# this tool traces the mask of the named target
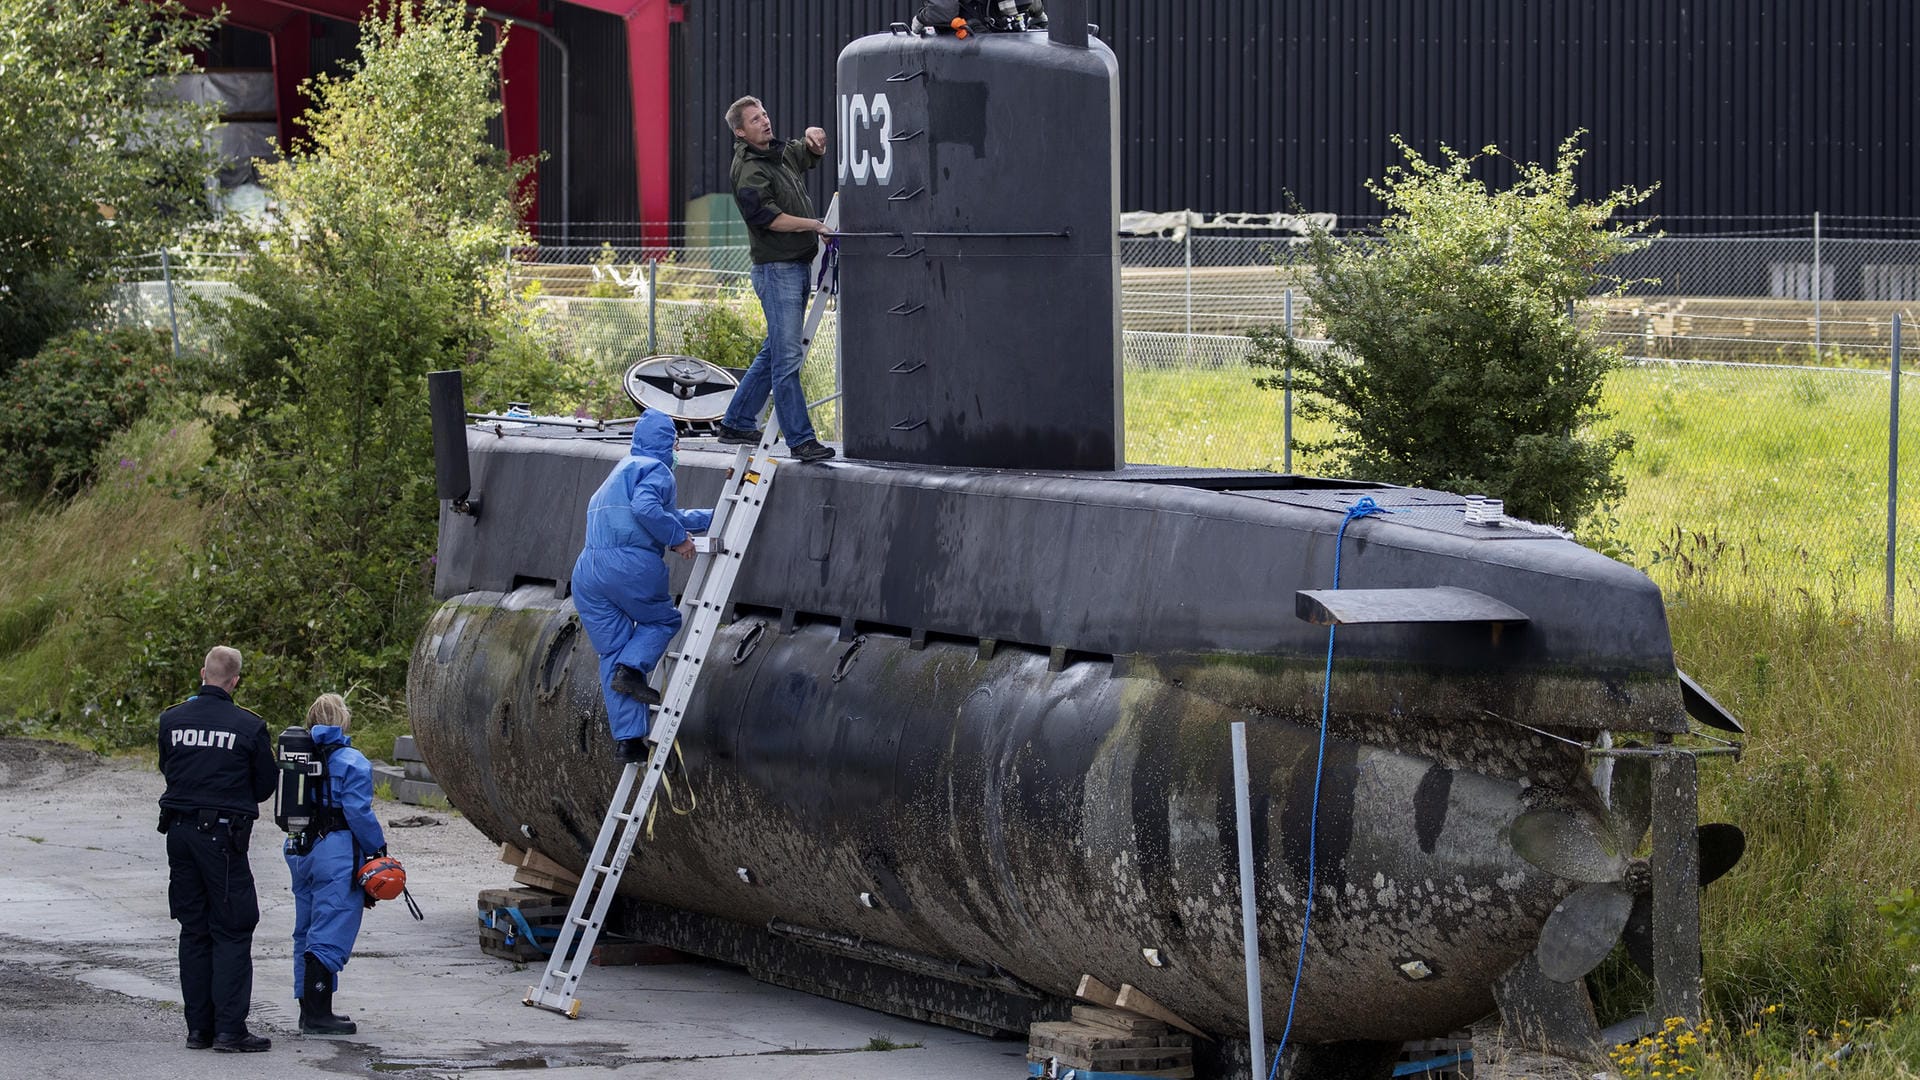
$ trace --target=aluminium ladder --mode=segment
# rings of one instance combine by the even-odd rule
[[[779,464],[768,451],[778,437],[777,422],[770,419],[759,447],[740,446],[708,531],[707,543],[696,542],[696,559],[679,607],[683,626],[654,672],[654,684],[662,693],[648,736],[655,744],[647,762],[627,762],[540,983],[530,988],[524,1003],[577,1018],[581,1002],[573,995],[588,963],[633,848],[644,827],[694,688],[698,681]]]
[[[696,559],[679,607],[683,625],[650,680],[663,694],[648,735],[655,743],[642,774],[640,762],[626,764],[540,983],[530,988],[522,1003],[577,1018],[581,1003],[575,994],[634,846],[644,826],[672,752],[684,712],[703,668],[779,464],[770,451],[780,437],[776,408],[771,408],[758,447],[741,446],[715,509],[706,545],[696,541]],[[827,244],[811,268],[819,285],[802,327],[802,350],[809,350],[837,289],[836,252]],[[838,222],[837,194],[824,219],[832,227]]]

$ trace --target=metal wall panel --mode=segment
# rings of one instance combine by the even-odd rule
[[[1467,152],[1493,141],[1514,158],[1546,161],[1574,128],[1588,129],[1582,185],[1590,195],[1628,184],[1661,185],[1649,208],[1668,215],[1915,214],[1916,100],[1920,100],[1915,6],[1896,0],[1700,0],[1683,6],[1662,0],[1237,0],[1091,0],[1092,16],[1122,66],[1122,204],[1132,209],[1267,210],[1299,205],[1352,217],[1380,212],[1363,185],[1399,160],[1389,138],[1396,133],[1430,156],[1442,142]],[[688,0],[676,167],[688,198],[724,189],[732,141],[718,117],[743,92],[762,97],[783,137],[814,123],[832,129],[834,60],[846,42],[909,16],[915,0]],[[815,198],[824,206],[832,173],[815,174]],[[1036,111],[1035,123],[1073,122]]]
[[[1590,195],[1628,184],[1661,186],[1647,207],[1665,214],[1912,214],[1917,90],[1914,7],[1880,0],[1667,3],[1662,0],[1297,0],[1283,5],[1237,0],[1183,6],[1148,0],[1094,0],[1095,19],[1121,59],[1124,100],[1123,192],[1128,207],[1261,210],[1300,206],[1352,216],[1380,212],[1363,187],[1400,159],[1390,140],[1395,133],[1431,157],[1443,143],[1468,152],[1492,141],[1519,160],[1550,160],[1561,138],[1585,127],[1583,189]],[[1492,168],[1487,178],[1504,181],[1511,170]]]
[[[628,88],[626,31],[621,18],[568,3],[554,4],[554,34],[567,44],[570,56],[571,215],[575,223],[634,223],[640,218],[631,100]],[[560,202],[558,198],[560,138],[558,53],[547,45],[542,50],[542,98],[541,143],[549,156],[540,168],[540,180],[549,195],[540,201],[544,220],[557,223]],[[557,229],[540,229],[544,239],[557,242]],[[597,243],[602,234],[596,232],[573,242]]]
[[[733,140],[722,119],[728,104],[749,93],[761,99],[773,119],[777,139],[799,137],[807,126],[836,128],[836,64],[841,49],[857,37],[885,30],[889,22],[910,17],[910,0],[694,0],[686,4],[688,61],[676,108],[684,119],[685,141],[679,145],[675,167],[684,177],[687,198],[727,190]],[[824,213],[833,189],[835,172],[828,161],[807,178],[816,206]]]

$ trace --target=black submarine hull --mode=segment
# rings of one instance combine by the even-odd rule
[[[1206,1031],[1229,1035],[1246,1028],[1228,725],[1248,722],[1265,1014],[1274,1035],[1285,1017],[1304,906],[1327,631],[1294,616],[1297,591],[1328,588],[1344,508],[1366,495],[1394,512],[1350,524],[1342,557],[1343,588],[1467,588],[1526,613],[1518,624],[1391,623],[1340,628],[1317,818],[1313,928],[1292,1031],[1303,1042],[1396,1041],[1450,1032],[1492,1010],[1494,980],[1528,954],[1555,903],[1574,887],[1519,858],[1506,832],[1520,814],[1547,807],[1600,824],[1604,813],[1578,750],[1552,734],[1685,729],[1660,596],[1645,576],[1540,530],[1465,525],[1463,500],[1432,491],[1191,470],[1133,470],[1091,475],[839,464],[782,470],[734,590],[734,616],[710,656],[680,735],[695,812],[661,815],[620,887],[665,927],[675,912],[818,949],[1035,1002],[1035,1018],[1072,993],[1081,975],[1137,986]],[[569,867],[582,867],[616,779],[591,653],[565,595],[586,498],[625,445],[498,426],[467,431],[484,515],[443,515],[438,590],[446,600],[417,646],[408,687],[415,737],[452,801],[491,837],[531,845]],[[733,455],[688,449],[679,464],[683,506],[709,501]],[[1022,1013],[933,1006],[902,996],[894,1010],[983,1030],[1020,1030]],[[672,943],[700,951],[701,933],[679,933]]]

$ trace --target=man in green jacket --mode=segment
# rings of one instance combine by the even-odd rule
[[[765,316],[768,337],[736,390],[718,431],[720,442],[755,444],[763,435],[754,425],[771,392],[781,431],[792,455],[805,463],[833,458],[835,452],[818,441],[808,415],[799,373],[805,358],[802,333],[810,285],[810,265],[818,249],[818,236],[831,236],[832,230],[818,218],[799,174],[816,166],[825,154],[826,134],[820,127],[807,127],[804,138],[776,144],[768,114],[758,99],[748,96],[731,104],[725,118],[736,139],[730,178],[737,204],[748,229],[752,262],[751,279]]]

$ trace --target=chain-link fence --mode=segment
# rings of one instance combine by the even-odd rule
[[[1709,556],[1739,572],[1767,576],[1815,599],[1868,610],[1894,596],[1904,618],[1920,618],[1920,467],[1912,425],[1899,420],[1894,389],[1896,317],[1905,326],[1899,367],[1909,376],[1920,363],[1912,315],[1920,305],[1920,219],[1809,219],[1678,220],[1673,231],[1611,269],[1632,283],[1625,294],[1586,301],[1576,316],[1626,360],[1606,386],[1607,426],[1633,435],[1636,445],[1622,460],[1628,494],[1602,512],[1590,528],[1641,564],[1683,573]],[[1325,433],[1297,420],[1288,392],[1257,388],[1246,331],[1257,326],[1289,327],[1302,341],[1317,342],[1301,236],[1183,229],[1171,235],[1120,238],[1127,458],[1135,462],[1316,472],[1330,465],[1296,453],[1292,441]],[[670,246],[615,227],[577,226],[570,246],[546,245],[504,252],[506,281],[543,310],[557,346],[613,374],[647,354],[695,351],[702,317],[718,304],[757,324],[743,245]],[[126,266],[117,311],[124,318],[174,328],[184,346],[207,342],[201,298],[221,295],[239,255],[161,255]],[[826,397],[836,385],[836,319],[830,311],[803,374],[810,398]],[[838,437],[838,409],[830,404],[814,417],[824,438]],[[675,224],[658,235],[684,240],[689,230]]]

